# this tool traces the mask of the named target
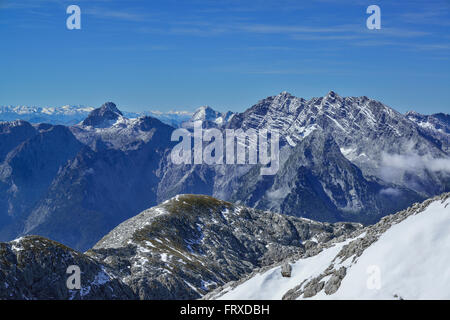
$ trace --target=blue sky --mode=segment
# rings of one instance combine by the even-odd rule
[[[218,110],[243,111],[261,99],[285,91],[304,98],[324,95],[331,89],[344,96],[368,96],[379,100],[400,111],[415,110],[423,113],[450,112],[450,0],[407,1],[285,0],[194,0],[190,1],[158,0],[137,1],[87,0],[0,0],[0,105],[62,106],[66,104],[99,106],[106,101],[115,101],[122,110],[137,111],[150,110],[192,110],[201,105],[209,105]],[[81,30],[67,30],[66,25],[66,7],[76,3],[81,9]],[[366,25],[366,9],[371,3],[381,7],[381,30],[367,30]]]

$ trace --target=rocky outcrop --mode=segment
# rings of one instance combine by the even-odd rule
[[[113,272],[89,257],[60,244],[42,237],[28,236],[6,243],[0,243],[0,299],[18,300],[52,299],[58,300],[87,299],[91,300],[102,299],[135,299],[136,296],[131,289],[114,276]],[[73,265],[78,266],[81,272],[81,286],[80,290],[68,288],[66,282],[70,275],[66,273],[68,267]]]
[[[363,236],[352,241],[343,247],[327,269],[320,275],[288,291],[282,299],[296,299],[302,296],[304,298],[313,297],[324,288],[326,294],[330,295],[336,292],[345,276],[348,268],[345,266],[336,267],[335,265],[339,265],[338,261],[344,261],[349,260],[356,261],[370,245],[377,241],[381,235],[394,225],[400,223],[411,215],[419,214],[433,202],[438,201],[444,201],[450,198],[450,193],[445,194],[429,199],[421,203],[417,203],[407,209],[392,215],[389,215],[383,218],[377,223],[357,232],[363,231]]]
[[[143,299],[198,299],[215,288],[233,280],[237,280],[259,268],[275,263],[295,254],[305,252],[304,243],[313,238],[320,243],[348,233],[362,227],[357,224],[343,223],[335,224],[323,223],[252,209],[202,195],[179,195],[124,222],[99,241],[87,254],[117,271],[121,278]]]
[[[292,268],[290,264],[286,262],[287,263],[284,263],[281,267],[281,275],[284,277],[291,277]]]
[[[375,225],[357,229],[344,235],[320,242],[315,247],[294,254],[283,261],[258,269],[237,281],[229,283],[212,291],[202,298],[207,299],[289,299],[349,299],[365,299],[369,297],[403,299],[407,297],[421,296],[424,298],[449,296],[446,287],[450,278],[438,274],[443,270],[447,271],[448,257],[445,244],[448,239],[445,229],[449,222],[450,204],[450,192],[413,205],[405,210],[385,217]],[[369,279],[373,276],[374,267],[379,272],[381,284],[377,289],[366,287]],[[419,262],[413,263],[416,259],[407,256],[414,253],[414,246],[425,246],[428,252],[420,252]],[[430,270],[436,267],[440,271],[432,277],[424,273],[424,265]],[[285,271],[287,265],[292,266],[291,276],[287,279],[278,273]],[[437,262],[438,266],[426,262],[426,258]],[[428,290],[424,296],[421,290]],[[414,276],[408,278],[408,272]],[[396,263],[388,263],[394,259]],[[421,264],[417,269],[415,264]],[[344,292],[340,291],[344,285]],[[442,240],[444,244],[438,242]],[[378,250],[372,246],[377,246]]]

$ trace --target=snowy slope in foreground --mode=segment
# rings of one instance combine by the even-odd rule
[[[375,225],[365,228],[361,234],[352,236],[352,238],[323,250],[318,254],[292,263],[292,277],[282,278],[279,266],[254,276],[236,287],[232,284],[209,298],[232,299],[301,299],[307,298],[318,299],[450,299],[450,194],[448,193],[385,218]]]

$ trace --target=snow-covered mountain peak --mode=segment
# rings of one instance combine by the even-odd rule
[[[327,96],[333,96],[338,95],[335,91],[331,90],[327,93]]]
[[[335,91],[331,90],[332,91],[329,91],[325,97],[326,98],[333,98],[340,97]]]
[[[426,154],[437,161],[448,161],[449,139],[450,122],[445,115],[411,119],[380,102],[366,97],[343,97],[331,90],[326,96],[307,100],[282,94],[265,98],[244,112],[236,114],[227,126],[235,129],[240,128],[246,130],[250,128],[277,130],[280,134],[281,140],[287,140],[289,145],[293,146],[299,143],[309,135],[313,130],[320,129],[331,135],[345,155],[346,158],[358,166],[366,177],[377,177],[384,181],[404,186],[420,192],[431,187],[415,187],[419,185],[428,186],[441,186],[440,177],[431,178],[420,168],[407,173],[415,177],[408,179],[404,166],[400,165],[394,169],[388,155],[397,155],[414,154],[416,158]],[[431,195],[445,191],[445,187],[426,194]],[[424,181],[428,182],[411,183],[411,180]],[[435,179],[432,184],[429,179]]]
[[[325,96],[323,100],[325,101],[332,102],[341,102],[343,98],[343,97],[339,95],[335,92],[333,91],[329,91]]]
[[[105,102],[100,108],[101,111],[104,112],[109,112],[116,113],[123,116],[122,112],[118,109],[115,103],[111,102]]]
[[[131,118],[124,116],[114,103],[108,102],[91,112],[87,118],[79,124],[69,128],[79,141],[94,148],[95,149],[98,143],[97,140],[100,139],[106,144],[103,145],[109,148],[124,150],[137,149],[141,143],[146,143],[152,139],[155,132],[160,130],[164,131],[164,143],[170,142],[170,137],[165,135],[174,128],[158,119],[147,115],[137,114],[128,114]]]
[[[105,104],[89,113],[89,115],[82,123],[83,126],[100,127],[107,127],[111,126],[115,122],[124,118],[122,113],[113,102],[106,102]]]
[[[225,113],[220,112],[215,110],[208,106],[202,106],[197,109],[189,120],[182,123],[182,127],[189,128],[193,127],[193,123],[196,121],[202,121],[204,127],[219,127],[223,126],[233,117],[234,113],[229,111]]]
[[[405,114],[405,116],[410,117],[419,116],[421,115],[417,112],[413,110],[409,110],[411,111],[407,111]]]
[[[200,106],[194,113],[191,119],[193,121],[199,121],[197,120],[206,121],[213,121],[222,115],[221,114],[221,113],[215,110],[208,106]]]
[[[286,91],[282,91],[282,92],[275,96],[276,97],[286,97],[284,98],[295,97],[292,94]]]

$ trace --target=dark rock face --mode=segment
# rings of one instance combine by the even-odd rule
[[[0,124],[0,149],[5,155],[5,159],[0,165],[0,241],[6,241],[28,234],[38,234],[55,240],[80,250],[87,250],[105,234],[123,221],[156,204],[157,200],[157,190],[165,164],[164,160],[171,146],[170,136],[173,128],[154,118],[146,117],[130,120],[123,117],[113,103],[107,103],[100,108],[93,111],[91,119],[105,119],[105,125],[114,119],[122,119],[123,123],[102,128],[80,125],[69,128],[47,124],[31,125],[23,121]]]
[[[96,244],[87,254],[116,271],[124,281],[143,299],[196,299],[213,289],[230,281],[239,279],[256,268],[263,267],[305,250],[303,243],[314,237],[320,242],[329,240],[360,228],[358,224],[335,224],[319,223],[307,220],[239,206],[207,196],[193,195],[180,195],[158,206],[145,211],[137,216],[122,223]],[[311,241],[310,245],[317,245]]]
[[[439,113],[431,115],[423,115],[412,111],[405,114],[407,118],[415,123],[424,131],[426,135],[430,135],[436,139],[442,145],[442,149],[449,153],[450,151],[450,114]]]
[[[156,119],[146,118],[136,124],[150,134],[147,141],[138,143],[128,150],[121,150],[107,147],[100,139],[94,147],[95,151],[86,146],[71,160],[66,163],[50,186],[47,193],[34,207],[25,224],[24,234],[37,234],[51,238],[83,251],[88,249],[104,235],[123,221],[154,205],[156,201],[157,188],[163,166],[162,159],[167,156],[170,140],[171,127],[164,125]],[[72,221],[69,225],[66,221]]]
[[[38,134],[38,131],[31,125],[27,122],[18,120],[19,121],[5,122],[0,122],[0,209],[0,238],[4,235],[5,239],[11,239],[11,235],[13,238],[15,233],[3,227],[10,226],[13,220],[11,212],[8,211],[8,198],[10,197],[9,193],[12,186],[9,182],[7,178],[11,173],[9,166],[5,166],[1,164],[10,152],[16,148],[25,141],[33,137]],[[14,192],[14,188],[10,191]]]
[[[314,131],[300,142],[293,150],[278,172],[276,176],[261,178],[258,171],[254,169],[242,177],[240,185],[232,195],[231,200],[240,202],[251,207],[276,211],[320,221],[355,221],[367,223],[376,221],[387,212],[394,212],[401,209],[411,201],[421,196],[403,187],[402,191],[405,199],[397,200],[393,206],[388,196],[383,194],[382,190],[387,187],[376,180],[369,180],[365,178],[359,168],[344,157],[334,139],[322,131]]]
[[[23,221],[27,219],[33,206],[44,196],[52,181],[58,173],[60,168],[70,159],[74,157],[83,146],[73,135],[67,127],[61,126],[49,126],[46,130],[42,130],[25,141],[9,152],[4,161],[0,165],[0,202],[1,214],[0,221],[7,216],[9,221],[5,221],[0,227],[1,232],[0,240],[8,240],[22,231],[23,225]]]
[[[17,120],[18,121],[6,122],[0,122],[0,161],[4,161],[7,154],[20,144],[30,138],[37,134],[37,131],[32,125],[25,121]]]
[[[284,263],[281,267],[281,273],[282,277],[291,277],[292,267],[289,263]]]
[[[56,242],[38,236],[29,236],[7,243],[0,243],[0,299],[18,300],[51,299],[61,300],[76,299],[135,299],[136,297],[132,291],[103,266],[89,257],[64,246]],[[79,267],[81,271],[81,290],[68,289],[66,285],[67,278],[71,275],[66,273],[67,269],[71,264]]]
[[[103,104],[100,108],[93,110],[89,115],[82,123],[82,125],[87,126],[91,126],[95,127],[105,125],[105,122],[117,120],[119,117],[123,116],[122,112],[117,108],[115,104],[111,102],[106,102],[108,103]]]

